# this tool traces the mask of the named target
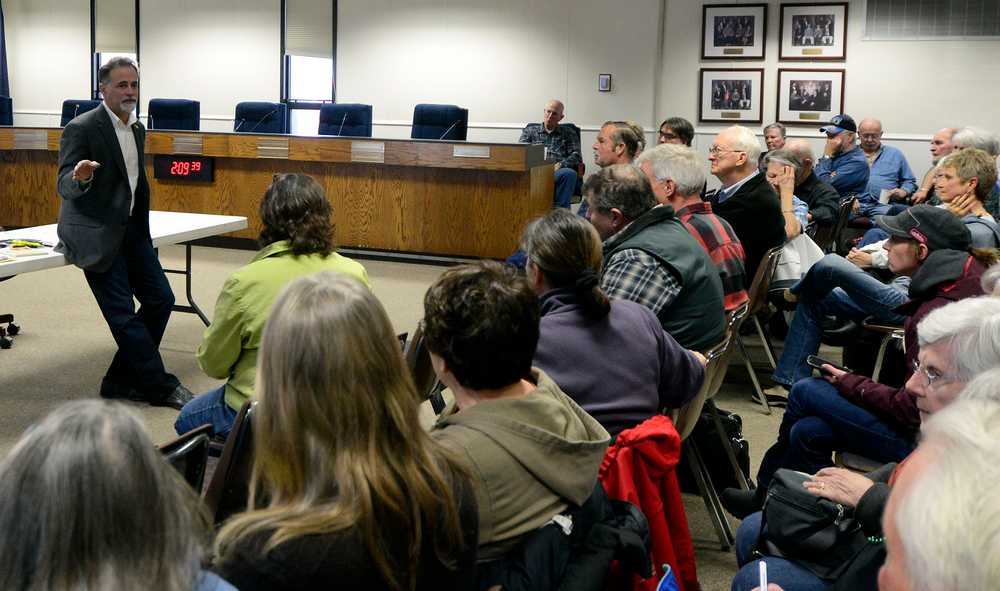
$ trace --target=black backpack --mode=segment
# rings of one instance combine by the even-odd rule
[[[715,428],[715,424],[708,410],[703,410],[690,437],[692,438],[703,458],[716,491],[721,491],[727,488],[739,488],[740,486],[733,473],[729,459]],[[749,464],[749,444],[742,436],[742,420],[739,415],[722,409],[718,410],[727,440],[731,445],[744,476],[749,480],[750,469]],[[687,454],[682,454],[676,470],[682,493],[701,494],[689,463]]]

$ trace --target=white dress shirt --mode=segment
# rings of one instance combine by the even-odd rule
[[[110,117],[116,134],[125,164],[131,192],[130,216],[134,208],[136,190],[139,177],[139,161],[137,147],[132,127],[138,122],[134,111],[129,113],[129,119],[127,123],[123,123],[117,115],[102,100],[102,105]],[[100,163],[104,166],[112,166],[114,163]]]

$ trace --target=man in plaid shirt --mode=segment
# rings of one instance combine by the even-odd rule
[[[574,190],[579,179],[577,170],[582,161],[579,135],[572,129],[558,125],[564,116],[564,104],[554,99],[546,103],[543,113],[543,122],[539,124],[528,124],[524,129],[519,139],[519,143],[542,144],[546,147],[549,158],[560,159],[555,165],[554,181],[555,180],[554,202],[557,207],[569,208]]]
[[[678,220],[671,206],[658,204],[649,182],[641,171],[632,165],[612,165],[590,176],[584,186],[584,194],[590,206],[588,217],[604,242],[601,288],[609,297],[634,301],[650,308],[657,316],[664,330],[686,349],[704,352],[722,341],[725,330],[722,282],[715,267],[706,253]]]
[[[712,213],[711,204],[702,200],[699,196],[707,178],[698,153],[689,147],[670,144],[662,144],[640,154],[635,162],[645,174],[659,203],[672,206],[681,222],[709,256],[718,269],[724,291],[725,311],[732,311],[748,300],[744,250],[737,236],[728,222]]]

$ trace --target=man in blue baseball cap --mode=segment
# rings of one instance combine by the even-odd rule
[[[824,155],[815,165],[814,172],[819,179],[833,186],[843,198],[853,194],[860,195],[864,194],[869,180],[869,168],[864,154],[856,142],[858,129],[854,119],[844,113],[833,117],[830,122],[819,129],[827,138]]]

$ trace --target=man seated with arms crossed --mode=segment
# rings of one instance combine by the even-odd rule
[[[445,409],[430,432],[433,438],[466,461],[475,480],[479,517],[479,561],[500,559],[520,541],[569,508],[578,508],[591,496],[610,437],[605,429],[566,395],[545,373],[531,366],[539,337],[540,312],[538,299],[526,280],[495,263],[486,262],[449,268],[428,290],[424,299],[424,333],[435,373],[454,395],[454,403]]]
[[[311,177],[301,174],[278,174],[265,192],[260,207],[260,216],[263,226],[260,237],[262,248],[249,263],[228,277],[218,298],[212,323],[206,330],[197,354],[199,364],[208,376],[228,380],[224,385],[196,398],[184,406],[174,423],[177,433],[182,434],[205,424],[212,424],[216,437],[225,437],[230,431],[239,410],[246,401],[254,397],[258,352],[271,308],[285,286],[300,277],[329,270],[349,275],[368,285],[368,276],[362,265],[335,252],[331,207],[321,185]]]
[[[840,196],[832,186],[818,179],[814,172],[815,157],[807,140],[801,139],[791,139],[786,142],[784,148],[794,156],[798,163],[796,169],[794,195],[806,203],[808,207],[807,221],[818,226],[832,226],[836,224],[839,214],[839,208]]]
[[[748,281],[752,281],[761,260],[767,251],[785,243],[785,226],[778,197],[758,168],[760,145],[754,133],[746,127],[734,126],[720,132],[709,150],[710,171],[722,182],[722,188],[708,197],[714,213],[729,222],[743,246],[746,257],[746,269]]]
[[[678,220],[671,205],[658,205],[649,182],[643,173],[633,166],[618,165],[603,169],[589,178],[584,187],[584,195],[590,206],[589,218],[603,241],[604,260],[600,285],[608,297],[631,300],[644,305],[655,313],[664,329],[684,348],[702,352],[720,343],[725,333],[724,297],[719,273],[707,254]]]
[[[866,216],[881,215],[890,215],[900,211],[906,206],[898,203],[894,205],[890,202],[905,202],[917,189],[916,180],[904,156],[900,150],[882,143],[883,127],[879,119],[865,118],[859,126],[860,146],[869,165],[869,180],[865,193],[859,196],[861,214]],[[881,197],[884,191],[886,198]]]
[[[547,102],[543,110],[543,119],[541,124],[529,124],[524,128],[518,141],[521,143],[542,144],[546,147],[549,157],[560,160],[555,165],[555,182],[554,203],[556,207],[569,208],[579,178],[577,170],[582,161],[579,137],[569,127],[560,127],[559,123],[564,117],[564,104],[554,99]]]
[[[932,166],[924,175],[916,192],[912,195],[910,200],[911,204],[918,204],[926,201],[934,205],[938,204],[934,197],[934,183],[936,176],[936,167],[940,160],[951,153],[953,149],[952,139],[958,128],[942,128],[933,135],[930,144],[930,152],[932,156]]]
[[[827,136],[823,157],[815,166],[814,170],[818,178],[834,187],[843,199],[851,195],[856,195],[860,198],[864,193],[868,183],[870,171],[864,154],[857,144],[857,127],[853,119],[845,114],[834,116],[829,123],[819,130]]]
[[[724,292],[724,304],[727,312],[734,310],[748,300],[744,253],[742,245],[729,223],[712,213],[711,203],[702,201],[700,194],[706,178],[701,159],[696,151],[688,147],[671,144],[662,144],[654,148],[643,152],[635,161],[650,182],[654,194],[659,204],[672,206],[679,220],[705,251],[718,268]]]

